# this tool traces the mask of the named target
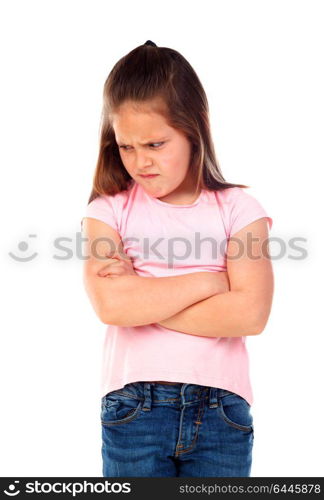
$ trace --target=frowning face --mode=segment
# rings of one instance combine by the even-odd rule
[[[162,115],[153,110],[149,105],[134,106],[130,101],[122,105],[117,112],[112,115],[112,123],[121,159],[125,168],[131,177],[144,188],[147,193],[165,202],[184,204],[193,202],[195,187],[188,171],[191,155],[191,144],[187,137],[180,131],[170,126]],[[156,174],[151,177],[144,177],[149,174]]]

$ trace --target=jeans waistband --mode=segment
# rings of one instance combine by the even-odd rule
[[[111,392],[113,393],[133,398],[144,401],[142,409],[147,411],[151,410],[152,401],[163,402],[173,402],[180,401],[182,405],[190,404],[203,398],[207,398],[210,409],[219,406],[219,398],[234,393],[226,389],[187,383],[161,384],[154,382],[136,382],[127,384],[121,389]]]

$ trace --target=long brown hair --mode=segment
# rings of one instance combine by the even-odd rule
[[[129,188],[132,178],[124,167],[120,157],[111,120],[111,114],[117,112],[120,106],[127,101],[135,105],[148,104],[157,112],[164,116],[170,126],[183,132],[192,144],[192,152],[190,166],[198,193],[201,188],[214,191],[234,187],[246,188],[251,186],[226,182],[222,174],[216,156],[210,129],[208,101],[202,85],[195,71],[186,59],[176,50],[166,47],[159,47],[149,40],[145,44],[138,46],[122,58],[114,65],[105,82],[103,92],[103,106],[101,118],[99,152],[96,168],[94,173],[92,190],[88,203],[101,194],[113,195]]]

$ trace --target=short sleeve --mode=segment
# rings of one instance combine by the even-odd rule
[[[99,220],[107,224],[117,231],[118,231],[118,226],[116,216],[113,208],[113,204],[111,200],[111,196],[107,195],[101,195],[96,198],[90,202],[87,206],[85,210],[85,214],[81,221],[81,228],[82,226],[83,218],[88,217],[94,218]]]
[[[232,189],[231,197],[231,201],[229,205],[229,234],[232,236],[244,227],[258,219],[263,217],[267,218],[270,230],[271,230],[273,222],[272,218],[268,216],[266,211],[258,200],[253,196],[245,191],[243,188],[236,187]]]

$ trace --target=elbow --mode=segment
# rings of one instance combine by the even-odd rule
[[[98,312],[97,315],[100,321],[104,324],[109,325],[113,325],[114,323],[112,318],[107,313],[107,311],[101,311],[103,312]]]
[[[253,326],[253,327],[250,332],[251,332],[250,335],[254,335],[252,336],[258,335],[262,333],[264,329],[265,328],[260,326],[262,325],[255,325],[257,326]]]
[[[258,335],[262,333],[265,329],[270,315],[271,309],[271,305],[272,305],[271,301],[264,300],[257,302],[255,298],[252,303],[250,302],[247,306],[247,308],[250,312],[249,316],[249,320],[251,331],[250,335]]]
[[[251,335],[257,335],[261,334],[264,330],[267,324],[268,319],[269,315],[267,315],[261,318],[259,317],[254,319],[251,329]]]
[[[90,296],[93,308],[99,320],[103,323],[109,325],[118,325],[117,316],[117,309],[114,304],[112,300],[106,300],[100,296],[96,295],[97,296]]]
[[[107,325],[112,325],[119,326],[120,324],[120,318],[118,318],[117,310],[111,307],[107,307],[107,303],[105,306],[101,307],[99,305],[98,309],[97,314],[101,322]]]
[[[116,323],[114,323],[116,314],[114,314],[114,309],[110,301],[104,300],[102,297],[95,293],[89,292],[88,296],[92,305],[92,307],[98,319],[103,323],[108,325],[112,325]]]
[[[93,308],[96,314],[96,315],[101,322],[108,325],[112,325],[113,323],[113,319],[111,315],[110,311],[108,311],[106,307],[99,303],[94,303],[93,301]]]
[[[271,312],[273,292],[270,292],[267,296],[263,295],[263,297],[259,297],[258,300],[254,299],[254,306],[249,307],[252,313],[252,320],[253,326],[252,330],[254,335],[258,335],[262,333],[265,329]]]
[[[99,318],[103,323],[107,325],[120,326],[128,327],[129,326],[134,326],[128,321],[127,320],[124,315],[118,312],[118,308],[114,307],[106,307],[98,311],[98,316]]]

